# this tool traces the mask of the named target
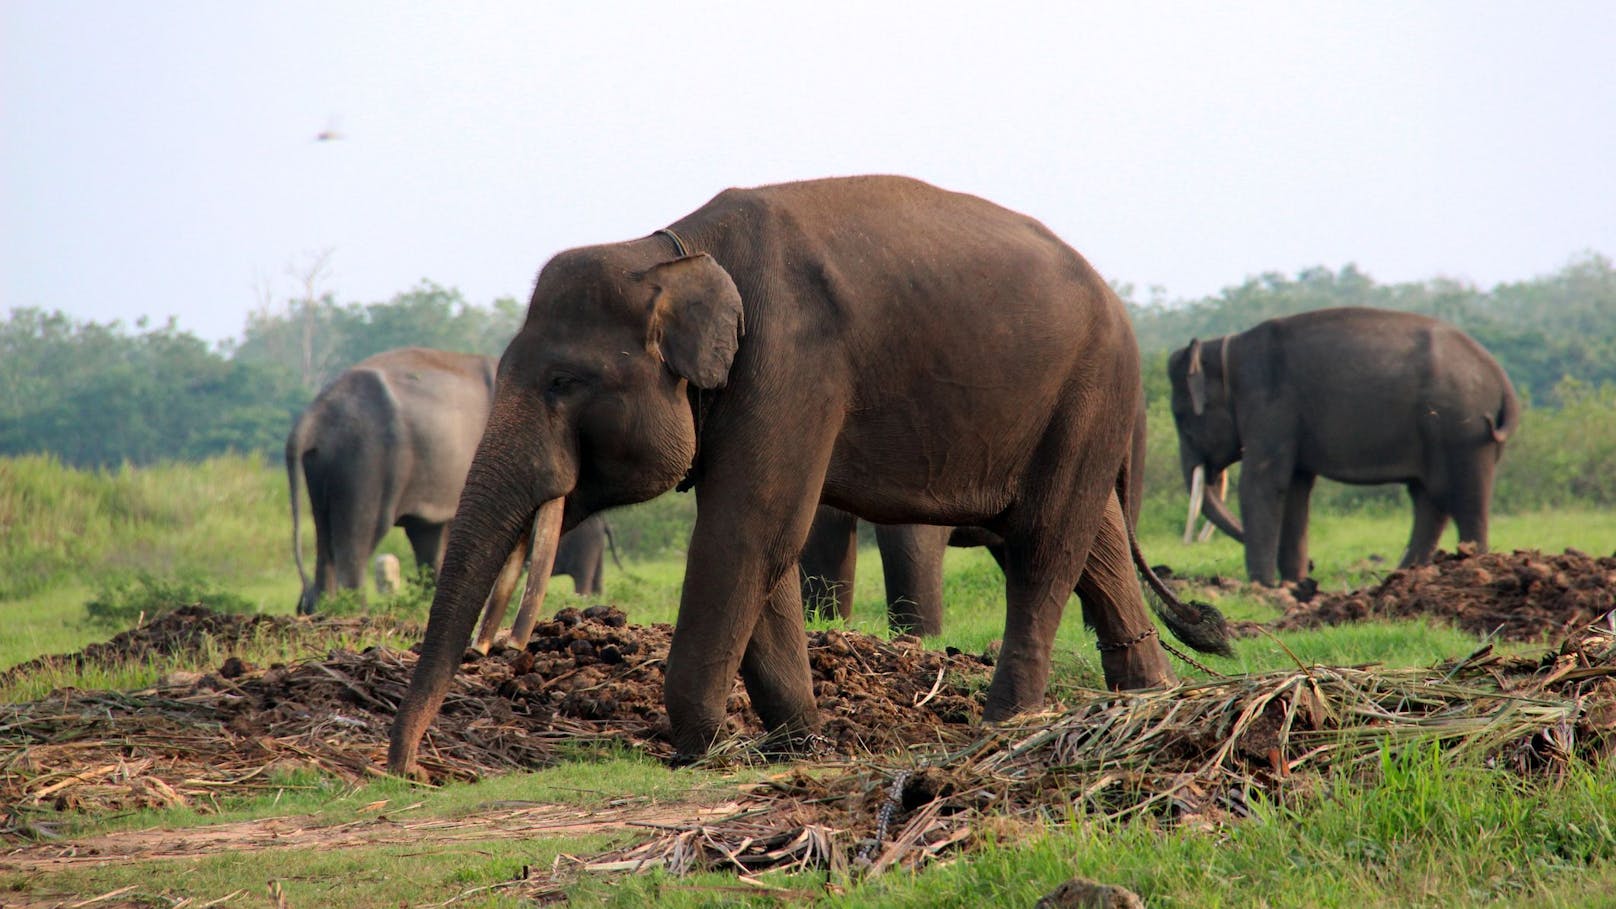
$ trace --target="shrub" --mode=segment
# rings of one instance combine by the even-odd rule
[[[93,598],[85,604],[89,619],[99,624],[117,627],[135,626],[158,614],[191,605],[202,605],[219,612],[251,614],[257,611],[253,603],[222,588],[210,580],[194,575],[160,577],[143,572],[133,577],[108,582],[99,588]]]

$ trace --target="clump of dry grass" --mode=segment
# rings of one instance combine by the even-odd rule
[[[1278,800],[1336,773],[1369,777],[1385,748],[1437,741],[1450,757],[1477,756],[1521,774],[1557,773],[1575,757],[1600,761],[1616,746],[1616,630],[1603,626],[1585,629],[1539,660],[1505,659],[1485,647],[1463,660],[1421,671],[1323,667],[1190,683],[1159,691],[1095,694],[1060,713],[1027,718],[996,730],[966,748],[901,766],[849,767],[836,776],[796,774],[757,793],[753,803],[730,818],[669,832],[636,846],[580,864],[585,871],[610,871],[661,867],[676,873],[726,868],[748,875],[763,870],[816,868],[877,874],[897,866],[913,866],[972,840],[993,824],[1081,813],[1110,819],[1149,814],[1167,823],[1213,823],[1247,814],[1254,793]]]

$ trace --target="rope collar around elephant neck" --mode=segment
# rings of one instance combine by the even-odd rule
[[[679,235],[670,228],[665,228],[655,231],[653,235],[662,235],[667,237],[672,243],[678,256],[682,258],[689,256],[690,254],[687,246]]]
[[[1225,403],[1232,413],[1233,407],[1229,366],[1229,350],[1233,336],[1225,335],[1221,346],[1220,361],[1220,367]]]

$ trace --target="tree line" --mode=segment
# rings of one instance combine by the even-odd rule
[[[296,413],[336,374],[373,353],[409,345],[498,354],[521,324],[524,308],[511,297],[473,306],[456,290],[426,282],[382,302],[338,304],[328,292],[264,307],[249,315],[241,339],[214,346],[175,325],[96,323],[38,309],[13,309],[0,328],[0,455],[48,453],[70,466],[85,468],[201,459],[227,452],[260,453],[277,458]],[[1194,337],[1211,337],[1245,329],[1267,318],[1330,306],[1361,305],[1426,313],[1458,324],[1494,353],[1531,406],[1556,410],[1616,381],[1616,266],[1605,256],[1586,253],[1552,274],[1484,290],[1447,279],[1381,285],[1355,267],[1306,269],[1295,275],[1263,274],[1209,297],[1187,302],[1137,301],[1132,286],[1117,287],[1132,314],[1143,357],[1147,396],[1153,403],[1166,400],[1166,354]]]

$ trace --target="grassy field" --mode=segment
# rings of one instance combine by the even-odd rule
[[[575,904],[936,906],[1027,905],[1076,873],[1131,887],[1152,906],[1616,906],[1616,767],[1577,767],[1559,779],[1528,780],[1422,746],[1387,750],[1373,779],[1337,777],[1303,800],[1258,806],[1253,820],[1215,828],[1107,822],[1076,815],[1035,825],[1005,819],[981,847],[940,865],[863,882],[818,874],[766,875],[761,889],[720,873],[676,879],[663,874],[564,876],[560,892]],[[153,578],[184,577],[266,613],[291,613],[299,584],[290,559],[282,474],[245,458],[98,475],[75,474],[37,458],[0,462],[0,603],[8,622],[0,643],[0,668],[108,638],[118,627],[93,620],[85,606],[145,571]],[[429,849],[417,843],[218,850],[204,858],[115,861],[42,872],[0,873],[0,905],[64,905],[117,892],[97,905],[271,905],[274,892],[289,906],[523,906],[498,886],[527,868],[546,871],[561,856],[591,854],[643,835],[621,831],[548,835],[537,829],[512,836],[481,833]],[[672,770],[631,750],[582,748],[556,768],[428,789],[385,778],[358,786],[308,772],[276,773],[252,795],[160,812],[50,818],[47,831],[75,842],[154,829],[223,831],[291,821],[310,829],[368,817],[435,818],[449,825],[532,806],[563,806],[583,817],[626,803],[684,809],[718,803],[783,768]],[[1237,642],[1237,658],[1212,663],[1222,673],[1254,672],[1308,663],[1420,666],[1475,650],[1476,637],[1421,621],[1348,626]],[[654,542],[688,505],[688,497],[620,517],[623,538],[640,542],[623,571],[608,568],[607,597],[640,623],[673,621],[683,565],[677,554]],[[1361,587],[1390,571],[1406,539],[1410,515],[1400,510],[1314,515],[1315,572],[1327,590]],[[1003,632],[1002,579],[984,552],[955,550],[946,560],[946,632],[926,644],[978,651]],[[1493,548],[1616,552],[1616,513],[1587,510],[1497,515]],[[1149,559],[1182,575],[1242,576],[1240,549],[1227,539],[1188,547],[1177,540],[1183,517],[1165,497],[1148,507],[1140,539]],[[154,664],[107,676],[65,674],[16,681],[0,690],[0,701],[25,702],[58,687],[133,689],[185,665]],[[1061,627],[1052,697],[1101,683],[1097,655],[1073,608]],[[884,635],[878,556],[865,552],[855,599],[855,628]],[[1231,619],[1271,619],[1277,608],[1247,587],[1228,593],[1204,591]],[[319,655],[268,643],[261,661]],[[401,536],[384,545],[410,563]],[[580,602],[562,594],[554,608]],[[0,840],[23,843],[15,830]]]

